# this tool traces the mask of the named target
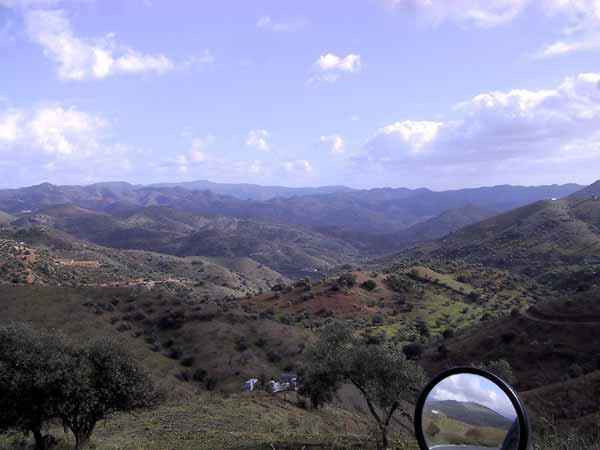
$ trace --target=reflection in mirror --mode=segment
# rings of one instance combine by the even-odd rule
[[[445,378],[432,389],[425,402],[422,415],[422,427],[429,448],[439,450],[488,450],[492,449],[509,450],[517,450],[519,439],[519,423],[516,410],[508,396],[495,384],[483,376],[467,373],[460,373]]]

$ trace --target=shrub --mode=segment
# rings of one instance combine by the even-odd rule
[[[420,319],[419,319],[415,321],[415,326],[420,335],[424,337],[428,337],[430,336],[430,332],[427,324],[424,320]]]
[[[416,343],[410,343],[404,346],[402,350],[407,359],[412,360],[418,360],[421,356],[423,352],[423,346],[419,343],[414,342]]]
[[[218,379],[214,376],[209,376],[205,381],[205,387],[208,391],[212,391],[213,390],[217,387],[218,383]]]
[[[168,356],[169,358],[177,360],[178,359],[182,356],[182,352],[179,349],[175,348],[171,348],[171,349],[168,354]]]
[[[380,313],[376,313],[372,318],[372,324],[375,325],[380,325],[384,323],[384,316]]]
[[[337,284],[342,287],[351,288],[355,286],[356,284],[356,278],[354,274],[350,272],[348,272],[339,276],[337,280]]]
[[[195,360],[193,356],[189,356],[181,360],[181,365],[185,367],[192,367],[194,363]]]
[[[362,283],[361,283],[360,287],[363,289],[370,291],[374,290],[377,286],[377,284],[374,280],[370,279],[366,281]]]
[[[246,337],[242,336],[241,337],[237,337],[235,343],[235,349],[239,352],[243,352],[247,350],[248,348],[248,343]]]
[[[199,368],[194,371],[192,377],[194,381],[198,382],[202,382],[205,380],[207,373],[208,372],[204,369]]]

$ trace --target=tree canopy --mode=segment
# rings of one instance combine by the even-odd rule
[[[152,406],[158,398],[148,376],[127,352],[112,340],[104,338],[91,340],[77,346],[60,335],[34,329],[30,325],[22,323],[8,323],[0,327],[0,432],[15,429],[33,433],[38,450],[46,449],[47,437],[42,434],[43,425],[54,418],[74,433],[77,450],[88,442],[97,422],[116,412],[125,412]]]
[[[409,404],[414,402],[425,381],[425,373],[413,361],[407,360],[400,348],[383,343],[377,344],[370,344],[361,337],[355,336],[352,329],[344,323],[335,322],[324,328],[317,342],[306,351],[302,375],[302,386],[300,392],[309,398],[315,408],[331,400],[342,383],[350,383],[360,391],[379,430],[383,448],[388,448],[388,432],[391,421],[396,413],[409,417]]]

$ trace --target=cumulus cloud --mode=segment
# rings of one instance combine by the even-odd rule
[[[0,183],[7,186],[19,185],[25,180],[31,181],[78,182],[96,181],[102,177],[111,178],[131,175],[133,168],[143,157],[142,150],[131,148],[111,139],[109,132],[110,122],[102,116],[81,110],[75,107],[58,104],[47,104],[31,108],[7,108],[0,111],[0,164],[2,176]]]
[[[269,134],[267,130],[263,129],[254,129],[249,131],[245,143],[248,146],[256,149],[262,151],[268,151],[270,147],[269,148],[268,140]]]
[[[358,73],[361,69],[361,56],[357,54],[349,54],[344,57],[341,57],[331,53],[327,53],[327,54],[320,56],[314,65],[314,75],[307,80],[307,85],[316,85],[322,82],[334,82],[338,80],[342,74]]]
[[[160,54],[144,54],[126,46],[117,44],[114,33],[108,34],[100,38],[87,40],[76,37],[65,12],[59,9],[50,10],[40,9],[34,9],[25,11],[26,31],[31,40],[42,46],[45,55],[58,64],[58,74],[61,79],[70,80],[101,79],[113,75],[123,73],[150,73],[161,74],[175,69],[175,65],[167,56]]]
[[[600,73],[588,73],[566,78],[557,88],[537,91],[517,89],[506,92],[498,91],[480,94],[458,105],[457,110],[461,115],[461,119],[450,121],[403,120],[382,127],[368,140],[359,154],[353,160],[359,167],[376,166],[384,171],[410,173],[415,167],[444,170],[471,170],[480,171],[482,167],[498,166],[507,163],[516,163],[523,167],[526,163],[535,161],[542,167],[544,161],[566,161],[585,158],[600,159]]]
[[[286,161],[283,164],[284,169],[290,173],[300,174],[304,173],[305,174],[313,172],[313,167],[309,161],[302,159]]]
[[[107,122],[104,118],[80,111],[73,107],[67,108],[60,106],[47,106],[38,108],[33,111],[23,111],[15,109],[0,112],[0,148],[11,150],[16,146],[26,147],[31,151],[38,151],[48,155],[67,156],[88,156],[99,148],[99,138],[101,130],[107,126]]]
[[[321,142],[328,145],[332,153],[344,153],[345,149],[345,144],[343,138],[338,134],[333,134],[328,136],[321,136],[320,139]]]
[[[256,23],[256,27],[260,29],[265,30],[276,32],[293,32],[298,31],[305,27],[307,22],[305,19],[281,20],[273,20],[270,16],[266,15],[259,18]]]

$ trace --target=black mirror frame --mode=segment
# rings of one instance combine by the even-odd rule
[[[470,374],[482,376],[495,384],[507,395],[516,411],[520,427],[518,450],[529,450],[531,433],[529,419],[524,405],[520,398],[509,384],[497,376],[485,370],[477,368],[464,366],[466,367],[456,367],[445,371],[439,374],[428,383],[419,396],[414,413],[414,425],[415,433],[419,446],[421,450],[429,450],[424,434],[422,426],[422,414],[426,399],[434,387],[444,379],[450,376],[460,374]]]

